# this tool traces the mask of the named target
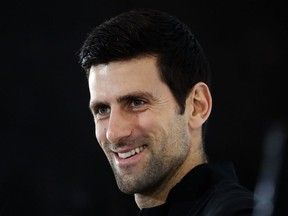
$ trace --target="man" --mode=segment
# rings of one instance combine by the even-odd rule
[[[90,108],[94,117],[96,137],[112,167],[119,189],[124,193],[133,194],[140,211],[139,215],[222,215],[252,215],[253,205],[253,194],[238,184],[232,165],[228,163],[209,164],[205,151],[205,140],[206,124],[212,109],[212,99],[210,91],[210,75],[209,66],[201,47],[187,26],[174,17],[164,12],[148,9],[138,9],[121,14],[96,27],[88,36],[81,49],[80,56],[81,65],[87,73],[90,95]]]

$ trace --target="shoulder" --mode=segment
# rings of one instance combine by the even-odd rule
[[[206,183],[204,184],[206,189],[204,193],[200,196],[193,210],[190,215],[221,216],[250,216],[253,214],[253,210],[255,199],[253,192],[239,184],[236,173],[234,169],[233,164],[224,162],[226,163],[207,164],[199,167],[198,169],[205,173],[205,176],[201,175],[202,183],[206,178]]]
[[[210,192],[202,215],[219,216],[251,216],[253,213],[254,203],[255,199],[254,194],[245,188],[238,184],[231,182],[223,182],[215,186]]]

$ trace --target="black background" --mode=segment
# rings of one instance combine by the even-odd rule
[[[132,195],[125,195],[119,192],[107,161],[94,136],[94,124],[88,108],[89,93],[85,76],[78,62],[78,52],[84,40],[93,27],[110,17],[126,10],[139,7],[150,7],[167,11],[186,23],[201,43],[211,64],[213,74],[212,79],[213,111],[209,121],[208,136],[206,141],[211,162],[223,159],[233,161],[241,183],[253,191],[260,177],[264,159],[265,141],[272,127],[279,124],[287,135],[287,64],[288,32],[287,7],[276,1],[267,2],[263,1],[201,1],[127,0],[123,1],[101,0],[81,1],[2,1],[0,9],[1,13],[0,57],[1,61],[0,86],[1,115],[0,130],[0,216],[19,215],[57,216],[80,215],[137,215],[138,210]],[[281,177],[276,178],[276,206],[284,216],[284,204],[287,200],[287,184],[282,179],[287,177],[286,164],[280,160]],[[287,153],[274,156],[269,164],[273,165]],[[287,147],[280,152],[287,152]]]

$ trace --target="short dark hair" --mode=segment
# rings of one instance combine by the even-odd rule
[[[209,65],[200,45],[190,30],[185,24],[175,17],[165,12],[153,9],[142,9],[136,9],[123,13],[108,20],[96,27],[88,36],[80,50],[80,62],[82,67],[86,72],[88,77],[91,66],[116,61],[121,61],[148,55],[156,56],[161,78],[167,84],[178,103],[180,108],[180,113],[183,114],[185,109],[185,101],[191,89],[196,83],[201,81],[210,86],[210,72]]]

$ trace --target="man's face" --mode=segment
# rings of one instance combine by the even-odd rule
[[[115,62],[93,66],[90,71],[89,81],[90,99],[90,107],[94,116],[96,137],[100,145],[107,157],[113,170],[119,189],[126,193],[143,193],[166,183],[169,178],[173,175],[185,160],[189,152],[190,146],[188,139],[188,123],[184,116],[179,114],[179,107],[169,88],[160,78],[155,57],[144,57],[127,61]]]

